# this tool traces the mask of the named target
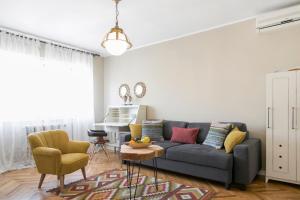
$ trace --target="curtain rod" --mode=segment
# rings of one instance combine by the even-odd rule
[[[90,52],[90,51],[82,49],[65,44],[60,43],[52,40],[47,39],[43,39],[39,37],[32,35],[27,34],[22,32],[9,29],[1,27],[0,28],[0,32],[6,33],[7,34],[11,34],[19,37],[24,38],[31,40],[36,40],[44,44],[51,44],[62,48],[69,49],[71,50],[80,52],[90,54],[94,56],[102,56],[98,53]]]

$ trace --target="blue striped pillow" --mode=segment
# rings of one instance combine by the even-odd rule
[[[229,132],[230,128],[231,128],[231,124],[219,123],[212,123],[210,127],[210,129],[206,138],[203,144],[211,146],[217,148],[215,149],[220,149],[222,148],[226,137]]]
[[[163,125],[161,120],[144,120],[142,124],[142,137],[144,136],[148,136],[153,141],[162,141],[164,140],[163,135]]]

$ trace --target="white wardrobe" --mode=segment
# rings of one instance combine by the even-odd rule
[[[269,179],[293,183],[300,184],[300,109],[300,71],[289,71],[287,72],[281,72],[269,74],[267,75],[266,92],[266,156],[266,183]]]

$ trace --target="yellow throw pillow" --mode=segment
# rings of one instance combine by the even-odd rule
[[[129,126],[131,134],[131,137],[132,139],[137,138],[141,138],[142,134],[142,125],[140,124],[130,124]]]
[[[246,132],[244,132],[240,131],[236,126],[228,135],[225,140],[224,144],[226,153],[231,153],[234,147],[239,144],[242,143],[246,136]]]

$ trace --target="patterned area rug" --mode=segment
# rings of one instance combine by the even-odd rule
[[[82,200],[119,199],[129,199],[130,195],[128,187],[127,188],[126,170],[113,170],[106,172],[87,178],[87,180],[81,180],[67,185],[61,193],[58,188],[52,189],[47,192],[55,193],[56,195],[66,199]],[[138,182],[137,190],[136,195],[136,200],[162,200],[166,199],[171,200],[208,200],[212,198],[213,192],[203,189],[187,186],[169,181],[165,180],[158,179],[158,191],[156,188],[154,182],[154,177],[149,177],[140,175]],[[133,184],[135,184],[137,180],[136,173],[133,178]],[[131,192],[132,190],[132,197],[133,197],[135,186],[133,186]]]

